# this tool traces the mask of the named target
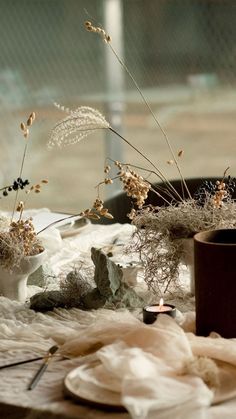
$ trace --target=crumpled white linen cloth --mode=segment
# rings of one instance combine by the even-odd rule
[[[160,316],[155,327],[145,325],[141,323],[135,325],[121,338],[97,351],[97,358],[101,363],[93,368],[78,371],[78,379],[80,385],[97,387],[121,394],[121,402],[127,409],[133,419],[147,419],[156,418],[161,419],[173,417],[197,419],[207,417],[207,410],[213,399],[213,393],[198,376],[183,375],[185,362],[193,356],[189,342],[185,332],[171,319],[166,315]],[[65,345],[64,350],[69,349],[70,344],[69,340]],[[76,348],[80,348],[80,337],[78,339]]]
[[[100,346],[96,354],[99,363],[92,368],[78,370],[78,385],[83,387],[86,392],[93,391],[97,394],[110,391],[110,398],[115,393],[120,395],[121,402],[127,409],[133,419],[165,419],[175,417],[175,419],[199,419],[210,418],[211,405],[236,397],[236,357],[234,353],[236,343],[232,340],[228,340],[218,337],[199,337],[185,331],[173,319],[166,315],[161,315],[153,325],[148,325],[126,318],[123,322],[107,321],[101,331],[99,323],[93,325],[78,337],[67,341],[63,346],[62,350],[74,355],[88,352]],[[205,383],[210,377],[215,379],[210,387]],[[198,368],[191,369],[192,362]],[[236,418],[236,405],[234,413]]]
[[[119,394],[122,403],[127,409],[133,419],[169,419],[173,416],[177,419],[219,419],[223,414],[229,419],[236,419],[236,368],[235,341],[214,336],[206,338],[195,336],[193,332],[194,318],[188,314],[181,328],[172,318],[162,314],[153,325],[145,325],[127,311],[100,310],[87,313],[77,309],[68,310],[58,309],[49,314],[36,313],[19,303],[0,297],[1,320],[0,325],[0,348],[2,359],[6,361],[19,352],[23,355],[43,353],[53,344],[60,344],[60,352],[73,357],[73,366],[80,365],[82,356],[93,352],[99,364],[90,369],[80,370],[78,377],[79,383],[90,389]],[[81,235],[62,241],[56,229],[49,229],[45,241],[55,274],[59,273],[63,267],[75,261],[78,257],[90,259],[90,249],[92,245],[105,246],[121,236],[125,241],[132,233],[132,226],[114,224],[110,226],[88,226]],[[27,406],[31,403],[28,393],[19,390],[15,381],[16,371],[1,370],[4,381],[0,382],[0,399],[10,402],[13,393],[18,403]],[[51,388],[50,383],[45,375],[45,389],[42,385],[40,398],[34,393],[39,405],[44,402],[46,387]],[[212,373],[218,381],[218,387],[210,387],[206,384],[208,376]],[[204,356],[215,362],[213,373],[211,364],[206,362],[204,372],[200,367],[199,358],[204,361]],[[24,371],[24,380],[27,381],[26,371],[30,372],[31,364]],[[55,367],[61,373],[60,364],[55,363]],[[58,410],[63,401],[58,401]],[[196,368],[190,368],[192,361]],[[19,369],[19,379],[21,379],[21,369]],[[15,382],[15,393],[12,387]]]
[[[133,419],[171,419],[174,415],[175,419],[222,419],[222,414],[229,419],[236,419],[236,384],[235,341],[216,337],[198,337],[193,334],[193,318],[191,314],[185,315],[191,319],[183,323],[183,327],[188,329],[188,333],[172,319],[162,314],[153,325],[145,325],[126,310],[101,310],[86,312],[76,309],[57,309],[48,314],[36,313],[22,304],[0,297],[1,320],[0,325],[0,342],[1,362],[8,362],[13,359],[32,357],[45,352],[52,344],[60,345],[60,353],[70,356],[72,361],[57,361],[50,366],[51,374],[45,374],[41,384],[33,395],[26,392],[25,388],[36,366],[27,364],[21,368],[1,371],[0,392],[0,399],[10,403],[13,397],[17,404],[25,406],[39,405],[47,402],[51,409],[61,409],[76,410],[76,405],[64,403],[63,399],[50,384],[52,379],[57,383],[57,389],[68,369],[94,359],[98,362],[92,369],[85,370],[83,374],[83,385],[92,391],[99,389],[102,395],[109,385],[110,394],[117,394]],[[198,357],[208,356],[214,360],[216,364],[214,372],[219,380],[218,388],[209,388],[204,381],[212,366],[206,362],[205,371],[185,369],[190,360],[198,362]],[[51,399],[51,391],[56,399]],[[81,386],[81,376],[78,379]],[[86,355],[84,361],[82,355]]]
[[[134,231],[134,226],[126,224],[120,224],[116,223],[108,226],[89,224],[76,235],[62,240],[58,229],[54,227],[49,228],[40,234],[39,236],[47,252],[49,262],[54,274],[59,275],[70,267],[71,270],[79,262],[85,264],[92,264],[91,259],[91,247],[95,246],[96,247],[101,248],[109,245],[117,239],[121,239],[123,243],[127,244]],[[125,256],[123,256],[123,260],[125,260]]]

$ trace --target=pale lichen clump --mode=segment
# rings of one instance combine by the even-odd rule
[[[222,201],[220,206],[214,205],[214,198],[209,194],[203,205],[199,205],[199,201],[193,199],[184,201],[174,205],[153,208],[149,206],[140,210],[131,212],[132,223],[137,227],[133,242],[130,247],[130,250],[139,252],[145,269],[145,280],[150,289],[159,294],[166,292],[171,283],[176,289],[179,285],[179,270],[180,262],[183,257],[184,249],[182,239],[191,238],[196,232],[222,228],[236,228],[236,206],[234,201],[229,197],[226,201]]]

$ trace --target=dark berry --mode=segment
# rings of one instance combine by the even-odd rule
[[[3,196],[8,196],[8,194],[6,190],[3,191]]]

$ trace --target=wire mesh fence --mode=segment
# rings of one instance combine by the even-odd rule
[[[49,153],[46,148],[48,133],[57,119],[61,116],[53,106],[54,101],[73,107],[84,104],[94,106],[105,112],[111,99],[115,101],[112,88],[120,68],[118,63],[113,68],[108,87],[107,60],[107,48],[98,36],[86,32],[83,24],[86,19],[103,24],[108,23],[105,18],[107,5],[116,2],[120,8],[122,15],[120,38],[114,48],[121,48],[124,60],[152,104],[161,121],[173,137],[177,149],[183,139],[191,156],[198,152],[195,148],[197,139],[199,148],[206,139],[199,130],[199,119],[195,117],[212,109],[211,123],[215,127],[209,136],[220,142],[216,135],[220,115],[224,129],[220,135],[229,136],[230,147],[233,147],[234,131],[233,127],[235,100],[232,89],[235,83],[236,46],[236,4],[234,0],[118,0],[20,0],[0,0],[0,131],[1,157],[0,182],[6,182],[17,176],[18,156],[22,148],[19,138],[19,124],[33,108],[38,115],[38,122],[32,134],[33,139],[26,169],[31,177],[47,176],[53,181],[49,191],[32,205],[53,205],[54,209],[75,210],[79,201],[82,206],[89,201],[94,191],[93,187],[102,173],[105,150],[101,136],[90,140],[75,150],[66,149]],[[162,134],[154,134],[154,128],[149,116],[128,76],[122,70],[124,83],[122,115],[120,122],[123,129],[142,148],[145,135],[145,149],[152,155]],[[224,165],[229,163],[235,170],[231,149],[230,153],[219,150],[221,157],[215,156],[211,171],[224,169]],[[116,40],[116,15],[111,15],[110,34]],[[163,165],[167,158],[163,145],[158,145]],[[204,145],[212,153],[213,140]],[[127,159],[133,157],[125,150]],[[189,166],[189,173],[193,166],[190,161]],[[185,119],[179,119],[181,114]],[[176,176],[170,172],[170,177]]]

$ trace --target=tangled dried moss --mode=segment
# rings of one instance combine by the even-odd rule
[[[147,207],[142,209],[136,213],[133,219],[133,223],[137,228],[132,246],[133,250],[138,251],[145,268],[145,280],[149,288],[156,293],[161,294],[167,290],[171,284],[176,288],[179,284],[179,265],[182,258],[184,250],[182,241],[180,239],[193,237],[196,232],[220,228],[236,228],[236,206],[234,201],[230,199],[225,202],[219,207],[213,206],[209,198],[203,206],[199,206],[196,200],[186,200],[178,204],[165,207]]]
[[[81,298],[90,291],[96,286],[95,282],[93,281],[94,269],[88,267],[86,268],[81,265],[80,269],[75,269],[68,274],[65,279],[61,281],[60,285],[60,289],[64,297],[67,302],[67,305],[71,303],[71,306],[77,306],[81,305]]]

